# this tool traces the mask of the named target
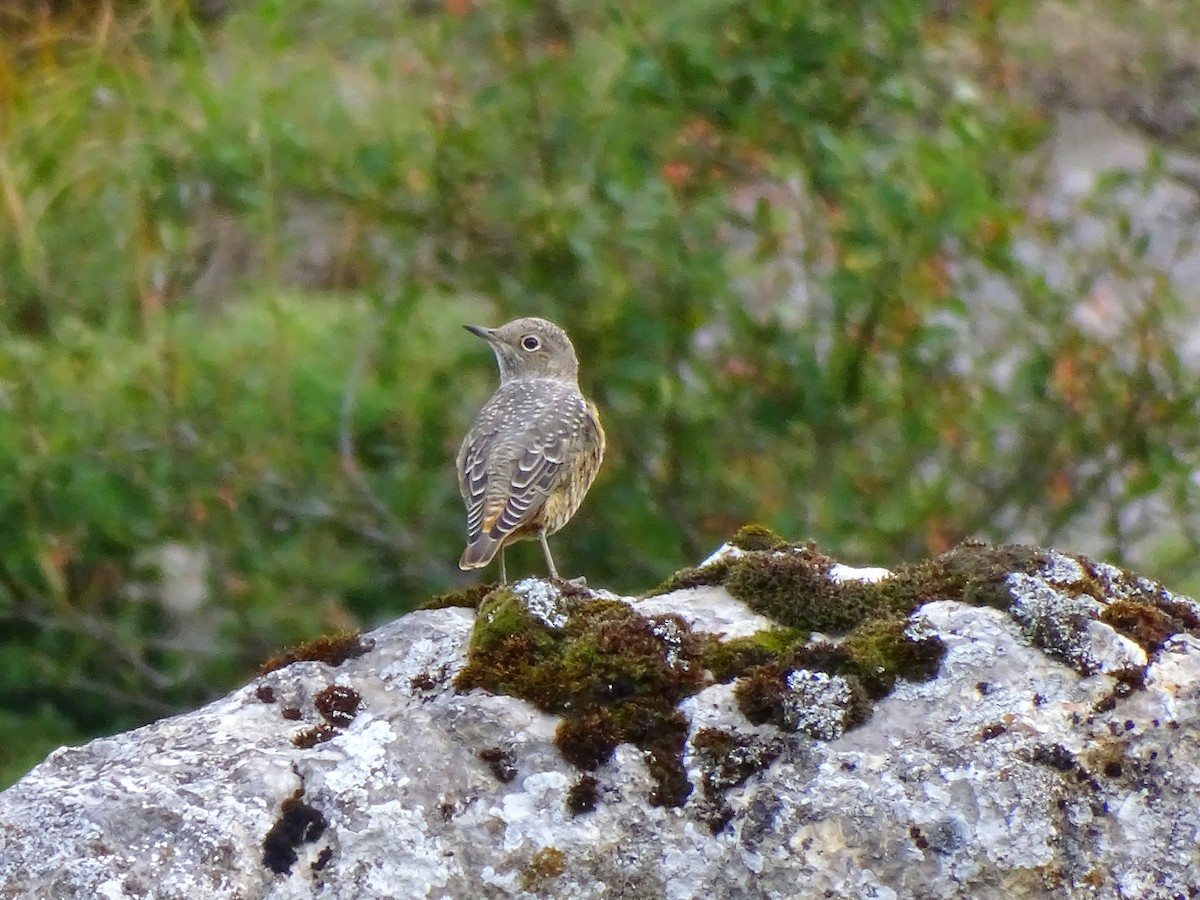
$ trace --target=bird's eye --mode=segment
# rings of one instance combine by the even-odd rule
[[[527,335],[521,340],[522,347],[528,351],[536,351],[540,346],[540,341],[535,335]]]

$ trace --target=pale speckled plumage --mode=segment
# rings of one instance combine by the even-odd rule
[[[539,538],[551,576],[558,576],[545,538],[561,529],[575,513],[599,470],[606,442],[596,407],[581,394],[577,382],[578,364],[573,347],[562,329],[547,320],[529,317],[515,320],[497,329],[467,328],[489,342],[497,357],[501,379],[499,387],[480,412],[462,444],[457,459],[459,487],[466,507],[468,544],[459,563],[463,569],[484,567],[500,553],[502,580],[506,577],[503,555],[504,546],[517,540]],[[522,343],[535,338],[537,347],[531,350]]]

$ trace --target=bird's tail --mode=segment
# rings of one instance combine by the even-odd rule
[[[459,565],[461,569],[465,570],[481,568],[486,566],[491,562],[502,545],[502,541],[491,538],[486,535],[482,535],[466,547],[460,559]]]

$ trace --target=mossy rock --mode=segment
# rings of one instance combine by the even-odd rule
[[[918,682],[935,678],[946,650],[939,639],[912,637],[909,616],[925,602],[950,600],[1012,612],[1014,601],[1010,577],[1014,572],[1039,577],[1065,560],[1060,554],[1020,545],[994,546],[971,541],[929,560],[907,565],[876,581],[831,579],[834,561],[812,545],[795,546],[754,525],[734,536],[740,553],[676,575],[658,591],[716,583],[779,626],[725,642],[710,634],[693,633],[680,616],[644,616],[622,601],[562,595],[562,627],[553,627],[531,613],[512,588],[490,589],[479,604],[468,662],[455,683],[461,689],[477,687],[526,699],[542,710],[564,716],[554,740],[566,759],[586,773],[607,762],[618,744],[628,742],[643,750],[655,784],[651,800],[670,807],[682,804],[692,791],[681,762],[689,724],[676,706],[710,684],[736,681],[735,696],[747,719],[826,740],[864,722],[901,679]],[[1055,575],[1054,589],[1090,594],[1108,603],[1101,619],[1153,651],[1179,630],[1200,630],[1197,611],[1148,582],[1130,578],[1123,600],[1111,601],[1105,579],[1112,575],[1081,559],[1066,558],[1079,565],[1078,583],[1065,584]],[[566,802],[573,815],[588,811],[596,801],[596,781],[586,774]],[[716,796],[702,799],[712,828],[723,827],[726,811]],[[703,751],[711,757],[721,742],[708,742]],[[728,753],[748,751],[734,740]]]
[[[680,759],[688,724],[675,705],[706,685],[701,654],[707,642],[692,634],[683,620],[675,616],[644,617],[623,602],[603,599],[577,601],[566,607],[571,611],[563,628],[553,628],[531,614],[511,589],[494,592],[479,608],[467,664],[454,683],[461,689],[480,688],[525,699],[544,711],[563,715],[554,741],[568,762],[588,771],[606,762],[620,743],[629,742],[646,751],[656,786],[652,801],[668,805],[681,805],[689,789]]]

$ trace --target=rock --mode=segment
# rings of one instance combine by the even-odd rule
[[[719,581],[640,600],[530,580],[487,596],[476,610],[451,606],[411,613],[357,641],[324,641],[315,652],[324,661],[294,661],[198,711],[55,753],[0,797],[0,898],[511,897],[600,898],[1019,897],[1170,898],[1200,891],[1200,605],[1107,565],[1051,552],[966,545],[927,563],[853,579],[815,552],[789,548],[728,554]],[[762,584],[796,576],[798,560],[819,575],[864,617],[843,636],[810,635],[804,626],[771,623],[755,607],[782,609],[779,596],[735,599],[722,584],[747,584],[735,567],[758,566],[776,573]],[[574,765],[563,755],[581,753],[582,722],[608,736],[587,748],[593,761]],[[782,712],[776,721],[758,715],[757,701]]]

